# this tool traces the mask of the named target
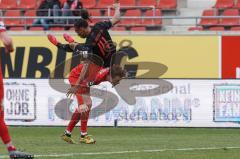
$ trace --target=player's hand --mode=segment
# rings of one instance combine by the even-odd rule
[[[77,93],[77,92],[80,88],[80,86],[78,85],[74,85],[76,86],[71,86],[71,88],[69,88],[67,94],[66,93],[67,98],[70,98]]]
[[[5,32],[0,32],[0,37],[2,41],[5,48],[5,53],[9,53],[14,51],[13,42],[9,35],[4,31]]]
[[[8,45],[4,44],[5,48],[5,53],[10,53],[14,51],[13,45],[12,44]]]
[[[78,112],[82,114],[83,113],[85,113],[90,110],[90,107],[86,104],[81,104],[83,105],[79,105],[78,108]]]

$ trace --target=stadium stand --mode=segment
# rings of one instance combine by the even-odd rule
[[[157,1],[155,0],[140,0],[138,4],[138,6],[157,6]]]
[[[136,6],[136,0],[120,0],[121,7],[122,6]]]
[[[212,31],[224,31],[225,29],[225,28],[220,26],[218,27],[210,27],[209,30]]]
[[[120,0],[121,5],[123,9],[121,10],[123,17],[130,17],[134,16],[136,18],[130,19],[123,19],[121,23],[119,23],[119,28],[116,29],[122,30],[121,26],[125,25],[124,28],[128,30],[135,26],[141,27],[145,27],[145,29],[139,29],[142,30],[149,30],[149,28],[156,26],[156,30],[157,29],[161,30],[162,27],[157,27],[164,25],[165,21],[170,24],[172,24],[172,22],[169,23],[170,20],[165,20],[160,18],[156,19],[144,19],[144,17],[163,16],[173,15],[169,14],[172,10],[174,15],[176,14],[177,7],[179,0]],[[26,29],[33,30],[42,30],[42,28],[36,27],[32,27],[32,22],[33,24],[34,19],[24,18],[27,17],[36,17],[36,10],[42,0],[34,0],[30,1],[26,0],[0,0],[1,15],[9,17],[9,19],[3,19],[8,27],[18,27],[20,26]],[[83,4],[84,8],[87,8],[93,17],[104,16],[108,16],[108,7],[113,4],[114,0],[80,0]],[[71,28],[72,24],[68,26],[59,25],[52,23],[53,28],[50,30],[56,30],[67,29]],[[92,22],[95,23],[103,19],[96,18],[92,18]],[[60,0],[62,6],[66,0]],[[110,16],[112,16],[114,12],[112,9],[110,12]],[[19,19],[12,19],[13,16],[19,17]],[[16,9],[16,11],[10,11],[7,9]],[[18,30],[22,29],[13,28],[11,29]],[[170,11],[169,13],[165,13],[164,11]]]
[[[26,9],[36,9],[37,7],[37,1],[33,0],[32,0],[30,4],[29,1],[30,0],[21,0],[18,6],[17,7],[21,9],[23,8]]]
[[[92,8],[96,7],[96,0],[81,0],[81,1],[83,4],[84,8]]]
[[[97,3],[97,8],[107,8],[107,7],[112,5],[114,1],[115,0],[99,0],[98,5]]]
[[[10,27],[13,26],[11,27],[15,26],[18,26],[22,24],[22,22],[20,18],[18,19],[5,19],[5,21],[4,21],[6,26]],[[5,16],[10,17],[19,17],[21,16],[21,12],[18,10],[8,10],[5,12]]]
[[[231,29],[229,30],[234,31],[240,31],[240,27],[231,27]]]
[[[24,15],[26,17],[35,17],[36,15],[36,10],[27,10]],[[35,19],[26,19],[26,21],[25,19],[23,23],[29,26],[32,25],[32,24],[34,20]]]
[[[177,0],[160,0],[158,7],[162,9],[163,10],[176,9],[177,7]]]
[[[223,18],[225,19],[221,19],[219,25],[228,26],[235,26],[239,25],[239,18]],[[238,16],[239,14],[239,10],[237,9],[227,9],[223,12],[222,16]]]
[[[187,30],[200,31],[213,30],[220,27],[222,31],[222,27],[226,30],[234,30],[239,31],[238,27],[240,27],[239,18],[207,18],[208,16],[239,16],[240,4],[240,0],[170,0],[120,0],[120,2],[123,7],[122,13],[123,17],[138,17],[140,18],[126,19],[122,20],[119,26],[116,30],[123,30],[123,28],[127,30],[132,30],[132,27],[138,26],[136,29],[143,30],[138,28],[145,27],[145,30],[151,30],[148,26],[163,26],[156,29],[169,30]],[[31,25],[34,19],[25,19],[21,17],[23,16],[32,17],[36,16],[36,12],[37,4],[39,4],[39,0],[0,0],[0,4],[1,12],[3,16],[15,17],[19,17],[19,19],[5,19],[5,22],[8,27],[12,27],[11,31],[12,30],[31,29],[42,30],[35,27],[32,28]],[[111,6],[114,0],[81,0],[84,7],[88,9],[90,13],[93,17],[104,16],[108,16],[108,7]],[[144,19],[144,17],[163,16],[169,16],[167,15],[179,17],[175,19],[160,19],[162,18],[154,19]],[[50,30],[56,30],[67,29],[71,28],[70,26],[66,27],[61,26],[52,24],[55,26]],[[206,17],[206,18],[190,19],[181,19],[181,17],[189,16],[189,15],[198,17],[201,16]],[[94,24],[102,19],[97,18],[93,18],[92,21]],[[112,9],[110,12],[110,16],[112,16],[114,12]],[[61,0],[62,4],[67,0]],[[173,12],[164,12],[167,10]]]
[[[219,23],[219,19],[215,18],[202,18],[200,22],[200,25],[203,26],[213,26],[218,24]],[[217,11],[214,9],[207,9],[209,10],[204,10],[202,16],[206,17],[209,16],[217,16]]]
[[[239,31],[239,28],[238,28],[240,24],[239,21],[240,19],[238,18],[224,18],[225,15],[226,16],[239,16],[239,10],[238,6],[240,5],[239,0],[235,1],[231,0],[216,0],[215,4],[211,7],[215,9],[206,9],[202,12],[202,16],[204,17],[211,16],[222,16],[223,18],[201,18],[199,23],[197,24],[203,27],[203,29],[199,29],[199,31],[205,30],[204,31],[208,30],[213,31],[224,31],[228,30],[235,31]],[[196,30],[200,27],[196,26],[194,30],[194,27],[190,27],[188,30],[192,31]]]
[[[121,21],[120,24],[125,25],[140,25],[141,23],[141,19],[125,19]],[[132,17],[130,16],[140,17],[141,15],[141,11],[139,10],[127,10],[124,16],[125,17]]]
[[[234,0],[217,0],[215,5],[214,8],[221,9],[232,8],[234,5]]]
[[[18,5],[16,0],[1,0],[0,7],[2,9],[16,9]]]

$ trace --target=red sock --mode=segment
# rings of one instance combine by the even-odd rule
[[[82,115],[81,120],[81,125],[80,129],[81,133],[87,133],[87,125],[89,116],[90,110],[89,111]]]
[[[80,114],[77,109],[76,109],[72,116],[72,117],[68,125],[66,130],[70,132],[72,132],[72,131],[78,122],[79,122],[80,118]]]
[[[7,147],[8,151],[16,151],[16,147],[12,145]]]
[[[6,144],[10,142],[11,141],[7,126],[6,125],[4,119],[4,113],[2,109],[3,109],[1,105],[0,106],[0,136],[4,144]]]

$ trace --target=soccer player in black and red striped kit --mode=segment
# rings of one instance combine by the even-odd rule
[[[87,124],[90,111],[91,107],[91,100],[89,95],[90,91],[89,86],[90,88],[89,82],[91,83],[98,84],[103,81],[108,81],[113,84],[113,86],[117,84],[125,75],[125,71],[119,66],[115,65],[111,67],[111,61],[113,56],[116,52],[116,47],[113,42],[109,33],[108,30],[120,21],[120,5],[118,0],[115,0],[114,9],[115,7],[115,13],[112,19],[107,21],[98,22],[91,28],[88,23],[87,19],[78,19],[74,25],[76,33],[82,38],[86,38],[86,42],[83,44],[76,43],[69,35],[65,34],[64,35],[65,40],[69,42],[69,44],[62,44],[58,42],[54,36],[48,34],[48,39],[55,45],[59,48],[63,49],[67,51],[71,51],[76,54],[84,52],[87,52],[96,57],[98,57],[104,61],[104,65],[103,68],[98,68],[93,65],[87,62],[79,65],[72,70],[70,74],[69,79],[71,87],[66,95],[70,95],[75,94],[78,100],[78,107],[73,114],[71,119],[62,137],[63,140],[69,143],[75,143],[71,137],[71,133],[73,129],[80,120],[81,122],[81,129],[80,127],[81,135],[80,142],[82,143],[91,144],[96,142],[92,137],[88,135],[87,130]],[[96,75],[89,75],[89,72],[94,72]],[[83,88],[83,85],[88,85],[88,87]],[[93,82],[91,81],[93,78]]]

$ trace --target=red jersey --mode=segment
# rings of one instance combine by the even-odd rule
[[[85,79],[79,84],[82,85],[86,85],[88,87],[92,85],[97,85],[104,81],[108,80],[106,79],[110,69],[108,68],[104,68],[100,67],[92,69],[93,67],[90,66],[90,68],[86,75]],[[72,84],[70,85],[75,85],[80,75],[83,68],[83,64],[81,64],[72,69],[72,70],[69,77],[69,82]]]

